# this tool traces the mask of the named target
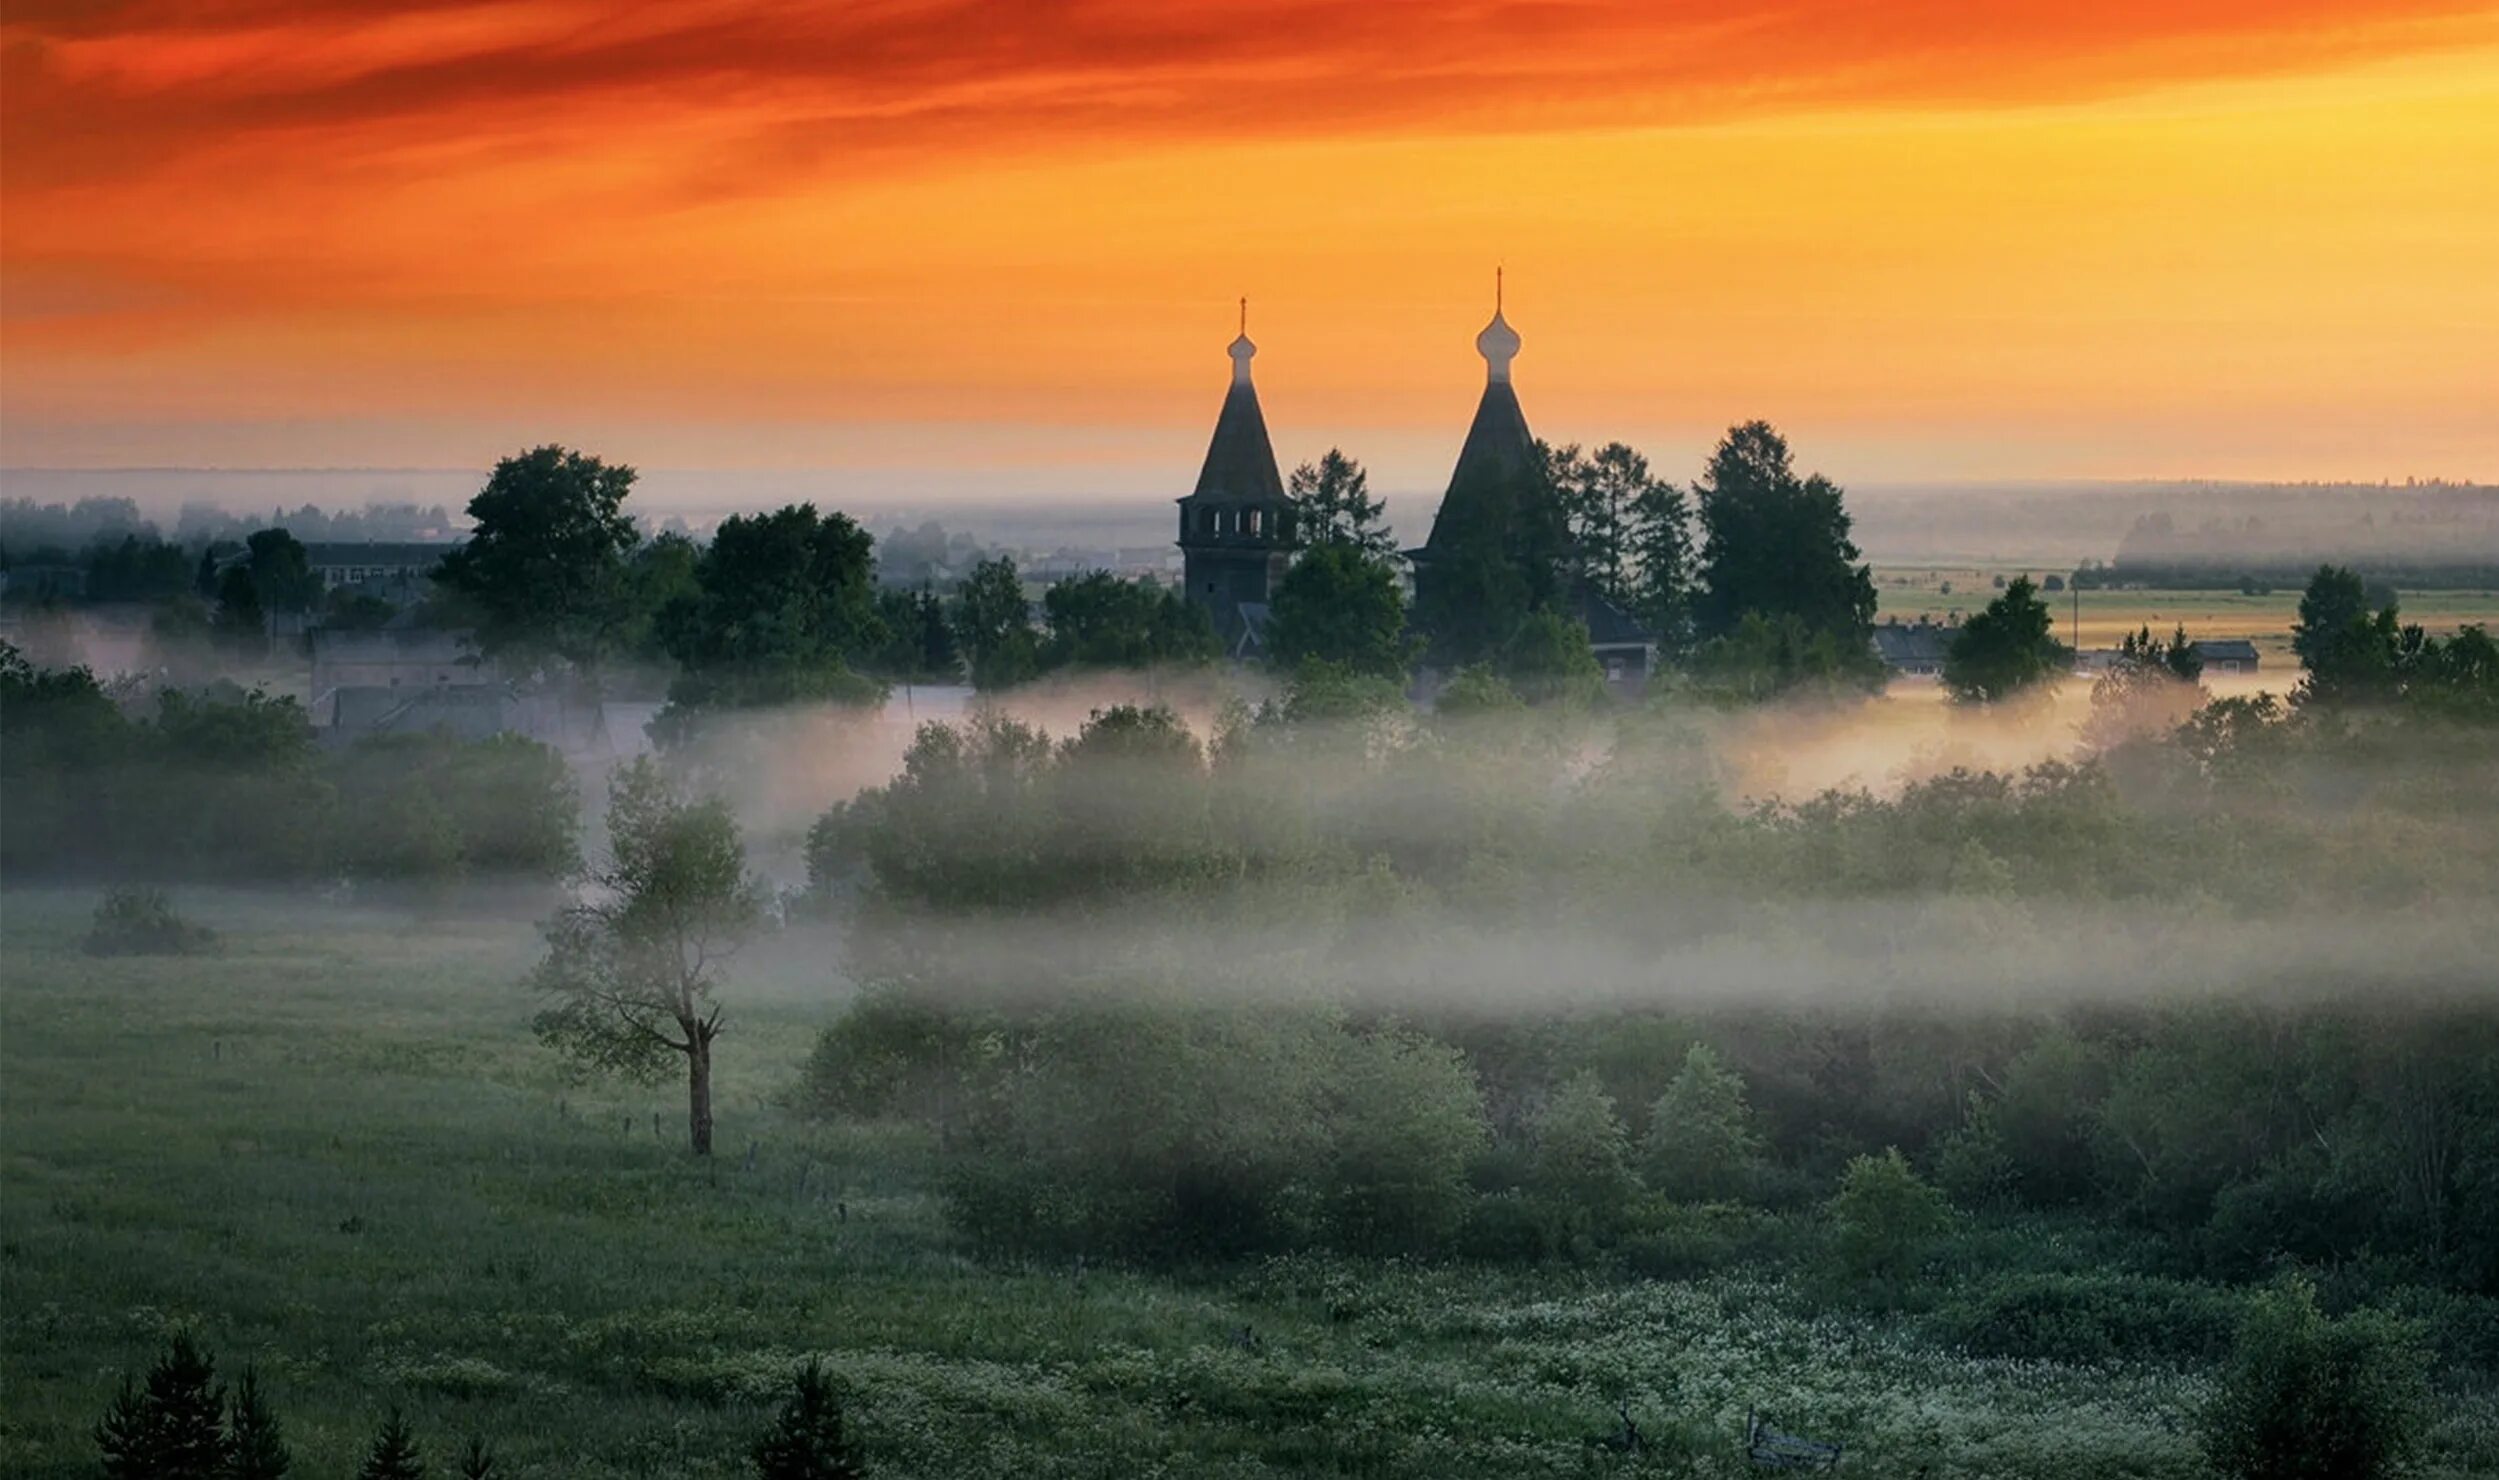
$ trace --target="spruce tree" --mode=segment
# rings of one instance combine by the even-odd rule
[[[387,1416],[357,1472],[357,1480],[422,1480],[425,1470],[421,1452],[401,1413],[394,1408]]]
[[[103,1470],[108,1480],[142,1480],[151,1473],[148,1451],[151,1429],[149,1409],[136,1382],[125,1372],[115,1396],[93,1432],[101,1453]]]
[[[492,1450],[481,1436],[472,1436],[460,1461],[460,1474],[463,1480],[490,1480],[497,1473]]]
[[[236,1384],[229,1410],[226,1480],[277,1480],[287,1474],[292,1462],[280,1422],[262,1395],[255,1372],[247,1368]]]
[[[223,1423],[224,1390],[214,1382],[214,1360],[200,1350],[187,1334],[178,1334],[149,1371],[143,1386],[134,1387],[127,1377],[95,1432],[107,1480],[219,1480],[228,1448]]]
[[[814,1359],[798,1374],[793,1392],[755,1449],[756,1471],[761,1480],[858,1480],[864,1473],[856,1453],[844,1434],[842,1413],[831,1379]]]

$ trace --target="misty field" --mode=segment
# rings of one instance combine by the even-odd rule
[[[92,1474],[90,1428],[122,1370],[141,1366],[172,1329],[194,1329],[231,1370],[255,1362],[290,1425],[300,1474],[344,1474],[384,1407],[402,1404],[438,1457],[471,1432],[489,1435],[516,1474],[691,1476],[743,1473],[746,1447],[806,1354],[828,1358],[877,1475],[1560,1475],[1744,1473],[1736,1442],[1748,1408],[1848,1446],[1858,1473],[2082,1476],[2203,1474],[2192,1436],[2213,1337],[2239,1295],[2142,1271],[2129,1238],[2082,1221],[1975,1221],[1955,1233],[1940,1270],[2021,1267],[2044,1278],[2097,1281],[2170,1312],[2174,1348],[2077,1363],[1958,1350],[1950,1274],[1901,1292],[1889,1309],[1830,1299],[1786,1264],[1791,1235],[1765,1231],[1759,1254],[1694,1277],[1302,1255],[1164,1274],[975,1259],[946,1227],[919,1133],[803,1122],[779,1106],[836,991],[803,940],[765,940],[748,954],[720,1092],[721,1155],[708,1167],[685,1156],[676,1093],[567,1088],[529,1037],[516,980],[538,945],[525,913],[395,913],[282,897],[193,892],[185,907],[223,936],[215,956],[97,961],[79,953],[91,893],[10,893],[5,1038],[0,1057],[9,1195],[0,1204],[1,1470],[36,1477]],[[2445,1373],[2427,1473],[2462,1476],[2499,1466],[2499,1400],[2481,1374]],[[1633,1454],[1606,1445],[1627,1409],[1646,1443]]]

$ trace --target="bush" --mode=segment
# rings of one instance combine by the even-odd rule
[[[1860,1155],[1849,1161],[1838,1192],[1827,1205],[1836,1234],[1835,1253],[1843,1273],[1860,1278],[1898,1278],[1913,1273],[1931,1242],[1950,1222],[1949,1208],[1940,1193],[1920,1179],[1895,1147],[1878,1156]]]
[[[822,1030],[801,1072],[796,1101],[802,1112],[821,1118],[880,1119],[899,1116],[950,1129],[961,1101],[977,1089],[1000,1052],[1000,1038],[990,1025],[961,1010],[950,1010],[908,989],[882,983],[867,988],[834,1024]]]
[[[1701,1276],[1747,1260],[1775,1258],[1787,1252],[1793,1242],[1788,1224],[1779,1216],[1757,1208],[1725,1203],[1700,1205],[1670,1203],[1660,1199],[1643,1212],[1638,1230],[1624,1238],[1620,1249],[1625,1268],[1634,1274],[1657,1279],[1683,1279]]]
[[[110,891],[96,909],[83,949],[94,956],[198,954],[214,948],[214,931],[180,917],[166,892],[151,888],[130,888]]]
[[[1170,1258],[1225,1257],[1292,1247],[1308,1237],[1327,1149],[1324,1100],[1335,1027],[1315,1013],[1122,1004],[1065,1008],[1038,1023],[1026,1066],[1009,1076],[968,1135],[969,1150],[948,1169],[949,1207],[958,1227],[981,1242]]]
[[[2015,1171],[1991,1103],[1975,1091],[1968,1094],[1963,1122],[1942,1138],[1933,1161],[1937,1182],[1954,1203],[1965,1208],[1986,1208],[2002,1204],[2015,1181]]]
[[[1339,1245],[1362,1253],[1429,1252],[1441,1244],[1467,1213],[1467,1170],[1489,1140],[1475,1078],[1460,1052],[1417,1034],[1379,1033],[1344,1041],[1329,1089],[1330,1162],[1325,1199],[1330,1231]]]
[[[1583,1235],[1604,1239],[1621,1228],[1639,1186],[1630,1164],[1628,1136],[1612,1101],[1592,1071],[1582,1071],[1564,1082],[1538,1114],[1532,1128],[1532,1184],[1566,1239]]]
[[[1938,1343],[1978,1356],[2054,1361],[2075,1364],[2148,1359],[2205,1362],[2228,1352],[2236,1322],[2238,1299],[2222,1290],[2175,1281],[2092,1274],[2001,1276],[1962,1288],[1929,1318],[1928,1331]]]
[[[1751,1192],[1762,1154],[1762,1140],[1754,1128],[1742,1077],[1723,1066],[1708,1045],[1696,1043],[1688,1048],[1682,1067],[1653,1107],[1643,1150],[1643,1169],[1650,1187],[1671,1198],[1696,1202],[1739,1198]]]
[[[2246,1480],[2365,1480],[2395,1472],[2415,1446],[2424,1391],[2419,1359],[2397,1323],[2379,1312],[2362,1312],[2331,1321],[2317,1307],[2314,1289],[2306,1280],[2293,1276],[2256,1298],[2240,1328],[2229,1364],[2202,1418],[2204,1451],[2217,1472]]]

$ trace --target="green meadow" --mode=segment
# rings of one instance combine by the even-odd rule
[[[117,1381],[180,1327],[196,1332],[229,1371],[255,1364],[289,1427],[300,1475],[344,1475],[385,1408],[404,1407],[441,1466],[468,1434],[486,1434],[518,1476],[732,1476],[794,1369],[817,1354],[838,1374],[873,1474],[901,1476],[1532,1476],[1741,1474],[1745,1412],[1846,1445],[1858,1474],[2184,1476],[2203,1473],[2191,1422],[2240,1293],[2150,1273],[2126,1237],[2083,1221],[1968,1223],[1922,1282],[1876,1303],[1829,1298],[1790,1259],[1810,1229],[1766,1223],[1755,1247],[1686,1272],[1290,1257],[1181,1272],[977,1260],[946,1230],[919,1132],[802,1122],[780,1104],[838,995],[820,940],[767,939],[739,961],[721,1056],[720,1157],[690,1160],[671,1090],[567,1085],[529,1036],[518,978],[537,948],[526,910],[386,911],[291,897],[189,892],[182,906],[222,937],[209,957],[90,959],[79,950],[91,893],[8,893],[0,1109],[6,1127],[0,1246],[0,1471],[29,1478],[94,1474],[90,1429]],[[2081,1285],[2142,1314],[2135,1328],[2085,1361],[2036,1355],[2044,1341],[1969,1307],[1959,1276],[2012,1261],[2044,1289]],[[2425,1474],[2460,1476],[2499,1469],[2499,1403],[2484,1369],[2445,1361]],[[1618,1443],[1627,1412],[1643,1442]]]

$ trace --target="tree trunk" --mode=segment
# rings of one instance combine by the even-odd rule
[[[711,1098],[711,1039],[697,1024],[688,1034],[689,1081],[689,1128],[691,1151],[698,1156],[708,1156],[712,1153],[713,1121]]]

